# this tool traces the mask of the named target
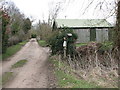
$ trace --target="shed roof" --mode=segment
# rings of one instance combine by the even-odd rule
[[[111,24],[104,19],[56,19],[55,22],[57,24],[57,28],[67,27],[74,28],[81,28],[84,27],[82,28],[92,27],[90,28],[95,27],[113,27]]]

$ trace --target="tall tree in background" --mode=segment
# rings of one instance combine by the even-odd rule
[[[29,18],[28,18],[24,20],[23,29],[26,35],[28,32],[31,28],[31,22]]]

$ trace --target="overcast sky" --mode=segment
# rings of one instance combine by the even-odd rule
[[[87,10],[86,8],[92,0],[10,0],[13,1],[20,10],[22,12],[27,16],[36,19],[36,23],[39,19],[40,20],[42,21],[43,19],[47,21],[48,19],[49,12],[50,8],[54,7],[55,6],[57,2],[61,2],[61,9],[59,13],[57,18],[62,19],[60,18],[64,18],[66,17],[68,19],[103,19],[107,17],[105,16],[108,16],[110,12],[110,11],[114,6],[114,0],[105,0],[108,2],[104,4],[103,4],[102,8],[104,8],[104,10],[100,9],[102,10],[99,9],[99,5],[96,5],[100,2],[105,1],[103,0],[93,0],[95,1],[91,4]],[[111,17],[106,19],[111,23],[115,22],[114,21],[114,17]],[[97,9],[94,8],[97,6]]]

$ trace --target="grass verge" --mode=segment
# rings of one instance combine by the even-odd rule
[[[57,81],[59,87],[64,88],[100,88],[100,86],[98,86],[92,83],[88,83],[87,81],[80,79],[76,78],[76,77],[73,73],[72,75],[72,71],[69,66],[65,65],[63,62],[59,62],[59,61],[53,58],[50,58],[50,62],[55,66],[55,75],[57,79],[58,83]],[[66,71],[70,73],[68,73],[64,72]]]
[[[46,47],[47,45],[46,41],[42,40],[38,40],[38,44],[43,47]]]
[[[4,60],[9,57],[13,55],[18,51],[20,50],[22,46],[26,44],[27,41],[25,41],[20,43],[19,43],[15,45],[8,47],[6,53],[5,53],[1,55],[0,54],[0,58],[1,56],[3,60]]]
[[[21,67],[28,62],[26,61],[28,60],[21,60],[17,62],[13,65],[12,64],[12,68],[16,68]]]
[[[3,85],[10,80],[13,76],[13,72],[5,72],[3,76],[2,74],[2,85]]]

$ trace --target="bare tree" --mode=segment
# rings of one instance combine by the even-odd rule
[[[59,13],[63,11],[64,8],[65,10],[65,3],[68,3],[69,5],[69,1],[65,0],[62,0],[58,2],[50,2],[49,5],[49,11],[48,22],[50,26],[55,18],[56,19],[58,17]]]
[[[47,23],[43,22],[41,24],[40,20],[39,23],[35,26],[36,28],[38,38],[39,36],[41,40],[47,40],[48,39],[50,34],[52,33],[51,28]]]
[[[61,10],[61,7],[62,3],[60,2],[56,3],[52,2],[49,4],[49,18],[48,21],[49,19],[48,23],[51,24],[52,21],[57,18],[58,15],[60,10]]]

